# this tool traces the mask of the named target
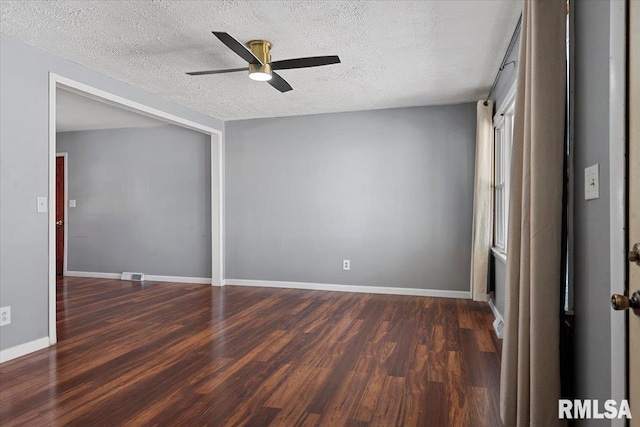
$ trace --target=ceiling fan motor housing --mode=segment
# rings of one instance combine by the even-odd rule
[[[263,40],[253,40],[247,43],[251,51],[263,64],[249,64],[249,74],[258,73],[264,73],[270,75],[272,74],[271,64],[270,66],[271,58],[270,50],[272,45],[269,41]]]

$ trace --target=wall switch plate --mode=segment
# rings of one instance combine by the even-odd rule
[[[0,326],[4,326],[10,324],[11,322],[11,309],[10,305],[5,307],[1,307],[0,310]]]
[[[596,164],[585,168],[585,200],[593,200],[599,198],[599,164]]]
[[[342,266],[344,271],[349,271],[350,269],[350,260],[343,260]]]
[[[37,197],[37,212],[40,213],[45,213],[48,211],[47,202],[47,197]]]
[[[71,208],[75,208],[76,206],[76,200],[69,200],[69,207]]]

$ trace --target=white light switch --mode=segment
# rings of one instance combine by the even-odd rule
[[[48,211],[47,206],[47,197],[37,197],[37,212],[40,213],[45,213]]]
[[[599,164],[595,164],[595,165],[585,168],[585,200],[593,200],[599,198]]]
[[[76,207],[76,200],[69,200],[69,207],[74,208]]]

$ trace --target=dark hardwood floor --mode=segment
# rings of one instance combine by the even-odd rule
[[[68,278],[58,280],[58,345],[0,365],[0,424],[38,426],[58,425],[99,426],[129,425],[214,426],[239,425],[326,426],[499,426],[499,344],[491,330],[493,317],[487,304],[453,299],[239,287],[215,288],[201,285],[123,282],[115,280]]]

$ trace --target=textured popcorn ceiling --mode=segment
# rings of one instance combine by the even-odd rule
[[[513,0],[409,1],[155,1],[2,1],[0,32],[149,92],[217,118],[227,120],[466,102],[479,99],[487,95],[518,19],[521,3]],[[266,83],[252,81],[243,73],[193,77],[185,75],[186,71],[242,67],[245,63],[211,34],[212,30],[227,32],[243,42],[258,38],[272,41],[272,59],[339,54],[342,64],[309,69],[287,70],[279,72],[293,87],[293,91],[281,94]]]

